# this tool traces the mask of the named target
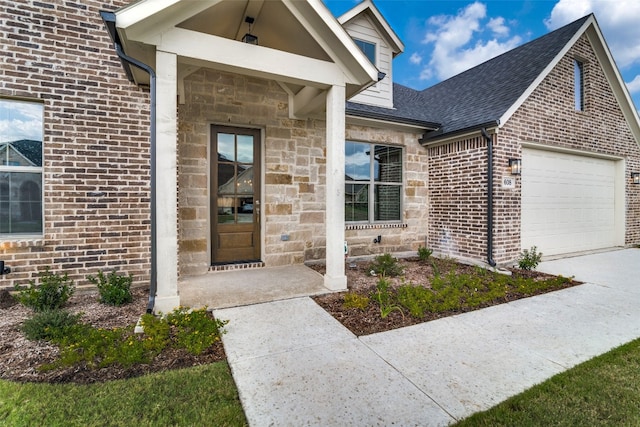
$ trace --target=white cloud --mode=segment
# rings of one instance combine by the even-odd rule
[[[415,65],[419,65],[422,61],[422,56],[420,55],[416,52],[414,52],[409,59],[410,63],[414,64]]]
[[[628,89],[631,94],[640,93],[640,75],[636,75],[634,79],[630,82],[626,83]]]
[[[490,19],[487,25],[493,32],[497,36],[507,36],[510,30],[505,24],[505,19],[502,17],[498,17]]]
[[[505,24],[505,20],[500,17],[490,19],[487,24],[482,23],[486,18],[486,5],[477,1],[458,11],[458,15],[439,15],[431,18],[426,22],[430,28],[422,42],[426,44],[433,44],[433,51],[428,65],[423,68],[419,77],[423,80],[429,79],[435,76],[439,79],[446,79],[507,51],[517,46],[522,41],[518,35],[503,41],[498,41],[496,37],[503,37],[508,35],[509,29]],[[487,40],[482,38],[484,24],[492,33],[493,38]],[[479,38],[474,43],[475,36]]]
[[[614,1],[604,0],[559,0],[554,7],[550,15],[544,22],[548,29],[552,30],[560,27],[590,13],[594,13],[601,28],[618,66],[622,68],[636,64],[640,64],[640,15],[640,2],[636,0],[618,0]]]

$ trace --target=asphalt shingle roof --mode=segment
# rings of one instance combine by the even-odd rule
[[[423,124],[427,128],[435,124],[440,129],[434,134],[438,136],[497,122],[531,85],[583,25],[589,15],[461,73],[422,91],[417,91],[398,84],[394,84],[394,109],[388,109],[347,102],[347,113],[408,123]]]

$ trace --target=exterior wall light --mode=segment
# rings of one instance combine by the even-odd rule
[[[245,21],[249,26],[249,32],[244,35],[242,39],[242,42],[249,44],[256,45],[258,45],[258,37],[252,34],[251,33],[252,24],[253,24],[255,20],[253,17],[247,16],[245,17]]]
[[[512,175],[521,175],[522,165],[522,161],[521,159],[511,158],[508,163],[510,171]]]
[[[632,182],[633,184],[640,185],[640,173],[636,172],[632,172],[631,174]]]

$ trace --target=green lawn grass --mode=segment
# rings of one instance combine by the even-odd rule
[[[478,413],[460,422],[456,426],[581,426],[640,426],[640,340],[635,340],[558,375],[484,412]]]
[[[243,426],[247,424],[227,362],[219,362],[214,364],[153,374],[135,378],[87,385],[17,383],[0,380],[0,425],[21,426],[181,426]]]

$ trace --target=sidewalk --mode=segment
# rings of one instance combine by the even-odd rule
[[[285,426],[402,425],[438,426],[450,424],[475,412],[486,409],[566,369],[640,336],[640,250],[630,249],[542,263],[539,270],[576,277],[590,283],[564,290],[392,331],[357,338],[308,297],[215,311],[216,317],[230,320],[223,338],[227,355],[249,423],[253,426]]]

